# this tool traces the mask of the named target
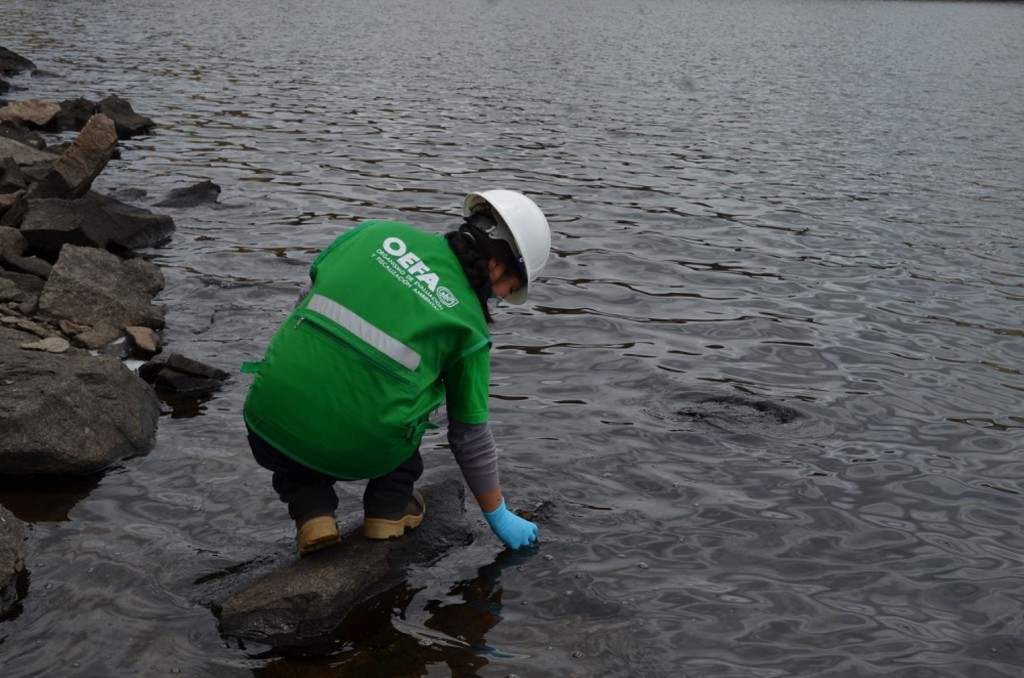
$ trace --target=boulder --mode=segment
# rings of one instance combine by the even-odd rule
[[[23,255],[28,245],[26,240],[19,230],[11,227],[0,226],[0,254],[11,254],[19,256]]]
[[[48,198],[74,199],[85,195],[89,190],[93,181],[105,167],[117,147],[117,135],[113,121],[101,114],[92,117],[72,143],[54,163],[49,172],[40,180],[31,186],[26,197],[39,199]]]
[[[452,549],[473,542],[473,531],[465,512],[463,483],[453,478],[422,488],[428,506],[426,516],[420,526],[399,539],[375,542],[361,535],[361,510],[353,505],[348,513],[356,519],[344,528],[341,544],[300,559],[294,554],[294,544],[288,543],[288,550],[273,555],[255,573],[235,570],[238,581],[218,582],[228,590],[214,595],[213,607],[220,620],[220,632],[226,636],[282,647],[297,647],[315,643],[339,625],[353,606],[397,584],[405,577],[410,566],[432,564]]]
[[[62,101],[59,105],[60,111],[56,117],[56,126],[62,130],[81,130],[92,116],[98,112],[98,104],[86,98],[79,98]]]
[[[90,191],[85,197],[73,200],[57,199],[26,199],[20,231],[31,247],[55,256],[65,243],[97,247],[117,252],[161,245],[168,241],[175,228],[174,220],[169,216],[157,214]]]
[[[48,278],[52,267],[49,263],[37,257],[25,257],[12,254],[0,253],[0,268],[8,271],[17,273],[30,274],[43,279]]]
[[[29,99],[21,101],[12,102],[0,108],[0,122],[10,122],[16,124],[26,124],[38,128],[44,128],[53,123],[61,108],[58,104],[38,99]]]
[[[11,193],[17,191],[26,189],[28,185],[27,180],[20,167],[11,157],[0,158],[0,194]]]
[[[182,207],[191,207],[202,204],[216,203],[221,190],[219,186],[208,179],[188,187],[171,191],[167,198],[157,204],[157,206]]]
[[[20,302],[24,300],[24,294],[18,286],[12,281],[4,278],[0,278],[0,303],[12,301],[15,302]]]
[[[160,328],[165,324],[163,310],[151,304],[151,299],[163,286],[163,277],[158,267],[141,259],[123,260],[113,254],[99,249],[66,245],[61,251],[39,298],[39,310],[55,318],[91,326],[105,324],[120,328],[132,325]]]
[[[17,73],[26,70],[35,70],[35,64],[30,60],[6,48],[0,46],[0,74],[8,75]]]
[[[152,445],[160,410],[159,402],[151,389],[118,360],[71,348],[60,354],[22,350],[19,345],[33,341],[32,335],[0,326],[0,431],[0,473],[15,475],[55,474],[88,474],[101,471],[120,459],[148,452]]]
[[[186,397],[199,397],[207,395],[222,386],[223,382],[231,376],[225,371],[212,367],[173,352],[165,361],[150,361],[139,367],[139,376],[159,391]]]
[[[17,600],[18,596],[17,587],[17,578],[24,569],[25,553],[25,531],[22,522],[4,507],[0,505],[0,615],[6,613]]]
[[[22,190],[11,193],[0,193],[0,215],[3,215],[16,205],[18,205],[21,198],[26,192]],[[6,228],[6,226],[0,226],[0,228]]]
[[[123,139],[152,132],[156,125],[152,119],[136,113],[127,101],[115,95],[111,95],[100,101],[97,106],[99,112],[115,122],[118,138]]]
[[[24,126],[6,122],[0,122],[0,138],[16,141],[35,149],[42,151],[46,150],[47,145],[44,137],[37,131],[31,130]]]
[[[24,292],[39,296],[44,288],[46,281],[34,275],[22,273],[11,272],[0,268],[0,278],[6,279],[15,283]]]
[[[13,159],[15,163],[22,167],[38,164],[51,164],[57,161],[58,156],[37,149],[20,141],[0,135],[0,157],[9,157]]]

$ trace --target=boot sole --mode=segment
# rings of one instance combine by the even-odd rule
[[[425,511],[421,514],[413,516],[406,516],[400,519],[394,520],[388,520],[376,518],[367,518],[364,523],[364,534],[368,539],[383,540],[403,536],[406,528],[414,528],[420,525],[424,519]]]
[[[333,535],[309,542],[299,549],[300,558],[340,543],[340,535]]]

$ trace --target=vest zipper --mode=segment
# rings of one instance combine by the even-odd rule
[[[329,328],[322,326],[318,320],[311,316],[299,316],[294,325],[296,329],[305,324],[330,340],[358,356],[377,370],[389,377],[407,386],[414,386],[413,381],[400,374],[392,367],[384,363],[357,346],[332,332]]]

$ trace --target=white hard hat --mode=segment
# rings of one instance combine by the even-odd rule
[[[503,189],[497,189],[470,193],[465,197],[463,207],[464,217],[488,208],[498,225],[490,236],[504,240],[510,244],[515,255],[520,261],[526,276],[523,286],[505,298],[510,304],[521,304],[526,301],[530,283],[536,279],[544,268],[549,254],[551,241],[550,230],[546,217],[539,208],[530,198],[516,191]]]

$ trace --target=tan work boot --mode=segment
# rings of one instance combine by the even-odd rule
[[[364,523],[364,533],[367,538],[380,540],[403,536],[406,528],[414,528],[421,524],[424,517],[426,508],[424,499],[419,492],[413,491],[412,497],[404,510],[397,513],[377,516],[366,516]]]
[[[305,556],[340,542],[340,535],[334,516],[317,516],[304,522],[299,529],[296,536],[296,541],[300,557]]]

